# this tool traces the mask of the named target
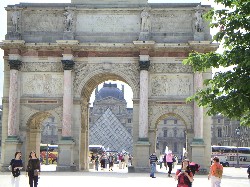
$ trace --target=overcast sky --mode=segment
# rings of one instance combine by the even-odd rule
[[[8,5],[10,5],[19,4],[20,2],[37,3],[69,3],[72,1],[70,0],[20,0],[0,0],[0,23],[1,27],[0,32],[0,41],[4,40],[5,39],[5,35],[7,32],[7,27],[6,29],[7,23],[6,12],[4,8],[5,7]],[[197,3],[202,2],[202,4],[210,4],[211,0],[210,1],[208,0],[150,0],[147,2],[152,3]],[[0,98],[2,98],[3,94],[3,50],[0,49]],[[130,87],[127,87],[125,84],[125,93],[126,99],[128,103],[128,107],[132,107],[132,101],[131,103],[132,96]],[[0,99],[0,106],[2,103],[2,99]],[[119,88],[121,88],[120,85],[121,84],[118,84]],[[90,99],[93,100],[93,97]]]

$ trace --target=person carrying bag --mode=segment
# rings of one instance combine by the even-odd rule
[[[20,179],[20,174],[21,174],[20,170],[23,168],[23,164],[21,158],[21,152],[16,152],[15,154],[15,158],[11,160],[9,168],[11,172],[12,176],[11,177],[11,185],[14,187],[19,187]]]
[[[37,154],[33,151],[32,151],[29,156],[29,159],[26,171],[26,177],[28,174],[29,178],[29,183],[30,187],[37,187],[38,183],[38,175],[40,175],[40,162],[36,155]]]

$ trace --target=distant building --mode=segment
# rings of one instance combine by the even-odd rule
[[[234,146],[246,147],[250,147],[250,128],[246,127],[240,126],[240,122],[236,120],[231,120],[227,118],[225,118],[221,115],[212,116],[213,122],[211,126],[211,144],[214,145]],[[238,135],[236,132],[237,127],[239,130]]]
[[[90,144],[99,144],[103,145],[107,149],[122,152],[120,151],[125,151],[132,152],[132,147],[133,143],[132,136],[132,123],[133,125],[132,119],[133,111],[131,108],[127,108],[127,103],[124,97],[124,85],[121,90],[117,88],[117,84],[104,83],[102,88],[98,92],[98,87],[95,91],[95,99],[93,103],[93,107],[90,108],[89,122],[90,126],[89,134],[90,138]]]

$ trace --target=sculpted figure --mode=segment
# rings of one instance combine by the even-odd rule
[[[199,9],[195,12],[195,28],[197,32],[202,32],[203,30],[203,24],[202,11],[203,10]],[[198,5],[198,8],[200,8],[200,5]]]
[[[65,31],[71,31],[72,29],[73,21],[73,17],[71,12],[68,11],[63,14],[65,17],[65,22],[64,20],[65,27]]]
[[[141,32],[149,32],[151,27],[150,19],[150,15],[147,10],[148,9],[144,9],[141,13]]]
[[[12,24],[14,27],[14,32],[17,32],[18,30],[18,21],[20,17],[19,18],[19,13],[16,9],[11,15],[11,18]]]

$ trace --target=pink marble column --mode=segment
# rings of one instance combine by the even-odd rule
[[[72,94],[72,77],[71,73],[74,65],[74,62],[71,60],[62,60],[63,65],[64,69],[64,86],[63,105],[63,116],[62,133],[62,137],[64,138],[68,138],[72,136],[71,128],[72,124],[72,105],[73,101]]]
[[[21,65],[21,61],[17,60],[9,60],[10,70],[10,78],[9,97],[9,105],[8,124],[8,136],[18,136],[19,134],[19,127],[18,114],[19,114],[18,110],[19,106],[19,102],[18,93],[19,93],[18,86],[18,70],[20,69]]]
[[[141,61],[139,62],[140,68],[140,94],[139,113],[139,139],[143,140],[147,140],[148,138],[148,79],[149,75],[148,74],[148,70],[150,65],[150,61],[148,60],[146,61]]]
[[[203,107],[199,107],[197,104],[197,102],[194,102],[194,137],[195,135],[194,139],[203,139]],[[194,75],[194,90],[196,91],[202,88],[203,80],[202,73],[200,73],[196,72]]]

